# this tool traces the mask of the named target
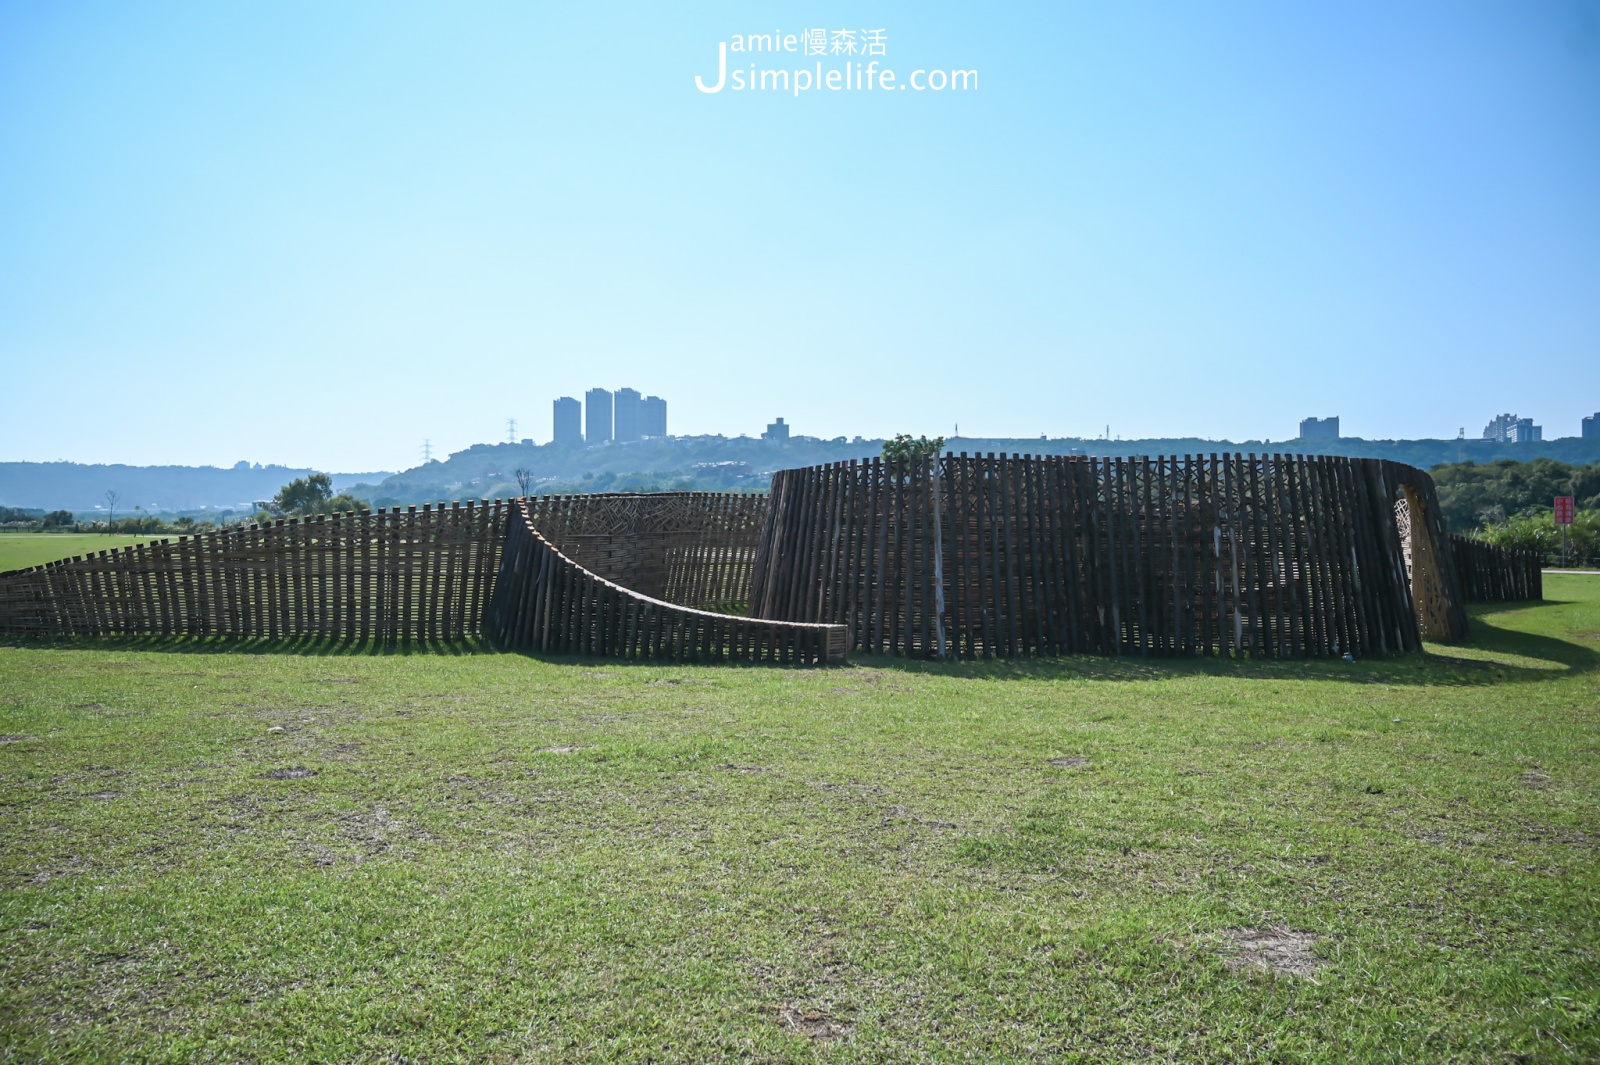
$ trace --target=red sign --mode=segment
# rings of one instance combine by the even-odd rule
[[[1560,525],[1570,525],[1574,523],[1575,505],[1575,499],[1571,496],[1554,497],[1554,523]]]

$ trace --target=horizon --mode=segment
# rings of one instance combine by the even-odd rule
[[[426,439],[443,455],[497,440],[514,417],[520,438],[549,441],[551,402],[606,381],[667,399],[671,435],[756,434],[776,415],[809,437],[961,434],[970,439],[1123,439],[1289,440],[1301,417],[1338,415],[1347,438],[1453,440],[1510,410],[1564,439],[1600,401],[1600,12],[1592,5],[1360,4],[1310,11],[1236,2],[1194,11],[1074,8],[976,13],[935,5],[777,6],[754,17],[727,3],[679,13],[637,4],[539,12],[498,4],[463,12],[367,5],[230,10],[176,3],[136,12],[101,3],[73,9],[8,8],[0,23],[0,349],[12,395],[57,399],[14,405],[0,427],[0,460],[227,467],[248,454],[292,468],[379,471],[414,469]],[[718,75],[718,48],[741,35],[795,32],[825,23],[883,29],[878,63],[899,73],[898,91],[702,92]],[[905,91],[912,68],[976,72],[965,89]],[[727,62],[776,69],[825,63],[762,50]]]

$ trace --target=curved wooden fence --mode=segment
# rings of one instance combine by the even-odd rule
[[[0,575],[0,635],[175,635],[277,638],[308,636],[371,640],[451,640],[481,635],[513,503],[488,500],[277,521],[105,551]],[[551,539],[577,561],[606,577],[629,581],[690,606],[744,605],[767,497],[710,493],[534,497],[518,510],[551,529]]]
[[[0,633],[39,635],[172,635],[277,638],[312,636],[387,641],[403,639],[450,640],[477,635],[497,567],[507,505],[500,500],[282,520],[109,550],[0,575]]]
[[[1451,535],[1452,553],[1468,601],[1495,602],[1542,599],[1542,558],[1537,551],[1501,548],[1465,536]]]
[[[486,636],[504,649],[646,659],[689,660],[723,659],[794,664],[843,662],[846,651],[846,630],[842,625],[810,624],[753,619],[691,608],[652,598],[599,577],[560,552],[534,527],[537,506],[518,502],[510,518],[502,561],[485,622]]]
[[[947,454],[935,460],[850,462],[778,472],[756,564],[750,614],[764,618],[844,624],[853,648],[874,653],[968,658],[1052,653],[1169,654],[1276,657],[1364,655],[1417,649],[1423,637],[1452,641],[1466,632],[1465,600],[1429,476],[1413,467],[1384,461],[1325,457],[1219,455],[1128,459]],[[1394,507],[1406,510],[1411,542],[1403,544]]]
[[[275,522],[96,553],[0,576],[0,634],[309,637],[388,642],[487,637],[505,647],[650,658],[831,663],[851,647],[875,653],[964,658],[1076,652],[1284,657],[1387,653],[1464,635],[1466,601],[1539,597],[1539,560],[1446,535],[1431,478],[1405,464],[1348,458],[1222,455],[1135,459],[948,455],[918,462],[859,461],[779,472],[770,497],[705,493],[619,494],[482,501]],[[747,602],[750,617],[730,616]]]

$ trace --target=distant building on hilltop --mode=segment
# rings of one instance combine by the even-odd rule
[[[667,436],[667,403],[662,397],[650,396],[644,399],[641,406],[640,427],[641,435],[646,438],[663,438]]]
[[[761,435],[761,439],[776,443],[784,443],[788,441],[790,436],[790,427],[786,425],[782,417],[778,417],[774,422],[768,425],[765,432]]]
[[[1581,438],[1586,439],[1595,439],[1600,438],[1600,411],[1582,419]]]
[[[1300,421],[1299,440],[1336,439],[1340,437],[1340,420],[1338,416],[1324,418],[1311,417]]]
[[[553,402],[553,442],[558,445],[569,446],[581,446],[584,441],[582,429],[582,407],[578,400],[570,397],[560,397]]]
[[[1542,427],[1534,424],[1532,418],[1521,418],[1514,414],[1506,413],[1497,416],[1488,423],[1483,432],[1483,440],[1506,443],[1525,443],[1542,441]]]
[[[602,388],[592,388],[585,393],[585,441],[590,447],[613,440],[613,397],[611,392]]]
[[[614,438],[618,443],[638,441],[642,436],[641,421],[643,399],[639,392],[631,388],[624,387],[615,391],[613,400],[614,422]]]

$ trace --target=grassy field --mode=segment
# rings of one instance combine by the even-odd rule
[[[1544,605],[1477,614],[1471,644],[1404,659],[1289,664],[1070,659],[945,666],[872,659],[834,670],[645,666],[471,653],[365,654],[145,642],[0,647],[0,1061],[1105,1061],[1593,1061],[1600,1057],[1600,577],[1554,576]]]
[[[8,533],[0,533],[0,572],[25,568],[74,556],[80,556],[117,547],[164,538],[176,540],[176,536],[157,537],[147,536],[74,533]]]

